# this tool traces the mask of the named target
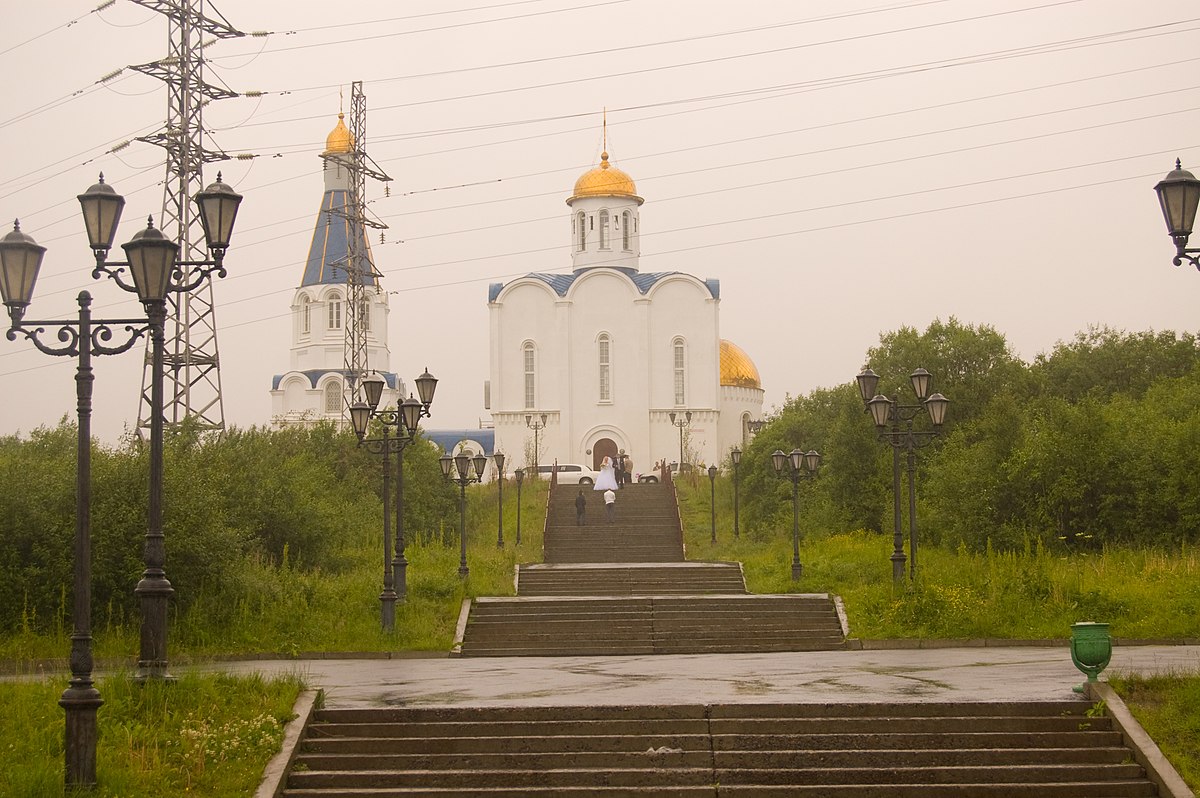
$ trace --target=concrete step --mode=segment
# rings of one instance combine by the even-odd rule
[[[1090,701],[1054,702],[808,705],[762,704],[637,707],[402,707],[318,711],[283,793],[286,798],[329,796],[577,796],[833,796],[837,798],[972,798],[976,797],[1131,798],[1158,794],[1106,718],[1086,716]]]

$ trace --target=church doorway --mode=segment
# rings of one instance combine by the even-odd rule
[[[601,464],[605,456],[615,458],[618,451],[617,444],[612,440],[608,438],[602,438],[594,443],[592,448],[593,452],[593,462],[592,466],[594,470],[600,470]]]

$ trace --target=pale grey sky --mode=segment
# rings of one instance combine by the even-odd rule
[[[1172,250],[1151,188],[1181,158],[1186,167],[1200,168],[1200,10],[1184,0],[848,0],[698,3],[693,0],[442,0],[424,3],[227,0],[205,6],[245,32],[273,32],[209,47],[208,81],[261,96],[212,103],[204,112],[213,145],[246,158],[208,167],[246,196],[227,262],[231,275],[216,286],[226,421],[242,426],[269,421],[271,376],[288,369],[289,305],[301,273],[322,191],[320,150],[352,81],[363,80],[368,104],[368,152],[394,178],[389,194],[369,183],[370,208],[392,227],[373,250],[391,296],[391,368],[410,380],[427,367],[441,379],[431,427],[475,426],[483,416],[482,386],[487,376],[487,284],[531,271],[570,270],[568,197],[576,177],[598,162],[605,106],[612,162],[632,175],[642,196],[642,269],[679,270],[722,281],[721,334],[746,350],[760,369],[768,404],[852,379],[880,332],[948,317],[995,326],[1026,361],[1093,323],[1129,330],[1195,330],[1200,273],[1170,265]],[[96,1],[8,4],[0,44],[6,103],[0,119],[0,219],[13,219],[48,249],[30,317],[72,316],[78,290],[92,291],[99,314],[131,315],[137,304],[114,286],[94,281],[75,199],[102,172],[128,201],[118,241],[126,241],[162,203],[162,152],[148,145],[114,146],[160,127],[167,107],[163,84],[128,70],[100,84],[113,71],[167,54],[166,19],[126,0],[95,13]],[[0,338],[0,434],[28,430],[74,412],[73,365]],[[142,358],[129,354],[97,362],[94,430],[108,441],[136,421]]]

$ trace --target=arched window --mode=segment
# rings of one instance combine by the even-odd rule
[[[371,326],[370,301],[365,299],[361,301],[359,309],[359,321],[362,332],[370,332]]]
[[[605,333],[598,338],[598,382],[599,390],[598,400],[603,403],[612,402],[611,379],[611,344],[610,337]]]
[[[523,347],[524,389],[524,405],[527,410],[536,407],[536,395],[535,350],[532,342],[526,342]]]
[[[608,210],[601,210],[599,214],[599,221],[600,225],[599,236],[599,248],[602,250],[609,249],[609,228],[610,220]]]
[[[586,234],[585,215],[582,211],[577,214],[577,222],[578,250],[582,252],[586,250]]]
[[[623,251],[631,251],[631,214],[626,210],[622,215],[622,235]]]
[[[301,318],[301,330],[302,334],[307,335],[311,333],[311,301],[307,294],[302,296],[300,300],[301,308],[300,316]]]
[[[685,385],[686,371],[685,348],[683,339],[677,337],[673,342],[673,368],[674,402],[675,406],[682,406],[686,404]]]
[[[342,328],[342,301],[340,295],[335,293],[330,295],[328,299],[328,328],[334,330]]]
[[[325,414],[340,414],[342,410],[342,394],[341,383],[336,380],[332,380],[325,385]]]

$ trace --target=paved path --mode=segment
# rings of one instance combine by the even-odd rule
[[[326,689],[328,707],[408,705],[619,705],[741,702],[970,701],[1071,699],[1071,687],[1083,679],[1071,662],[1067,647],[1010,647],[878,650],[795,653],[608,657],[430,658],[226,662],[213,667],[230,672],[300,672],[314,685]],[[1200,672],[1200,646],[1118,646],[1105,676],[1122,673]]]

